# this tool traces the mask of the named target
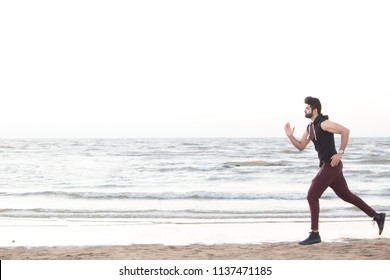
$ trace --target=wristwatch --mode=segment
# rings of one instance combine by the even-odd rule
[[[341,148],[338,152],[338,154],[344,154],[344,150],[341,150]]]

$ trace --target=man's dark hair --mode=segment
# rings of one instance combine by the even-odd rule
[[[318,98],[314,98],[314,97],[313,97],[310,96],[306,97],[304,101],[306,105],[307,104],[311,106],[312,110],[317,109],[318,114],[321,114],[321,103],[319,99]]]

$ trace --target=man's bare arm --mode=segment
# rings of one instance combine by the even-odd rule
[[[286,135],[294,146],[295,147],[300,151],[303,151],[307,146],[310,141],[310,139],[308,139],[308,133],[306,130],[305,133],[301,136],[303,137],[299,140],[296,138],[294,136],[295,127],[291,128],[291,127],[290,123],[286,123],[285,127],[284,127]]]

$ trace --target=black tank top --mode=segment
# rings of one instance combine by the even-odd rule
[[[314,144],[316,152],[317,151],[319,160],[319,164],[320,168],[323,164],[330,164],[331,160],[331,157],[337,153],[335,146],[334,134],[323,130],[321,127],[322,122],[328,119],[328,116],[323,116],[321,113],[314,121],[313,123],[309,124],[307,128],[308,129],[309,137]]]

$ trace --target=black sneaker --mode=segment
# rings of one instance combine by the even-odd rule
[[[308,238],[298,243],[301,245],[310,245],[314,244],[319,243],[321,242],[321,238],[320,237],[319,232],[311,232]]]
[[[381,235],[383,231],[384,227],[385,220],[386,214],[384,213],[376,213],[374,217],[374,221],[378,224],[379,230],[379,235]]]

